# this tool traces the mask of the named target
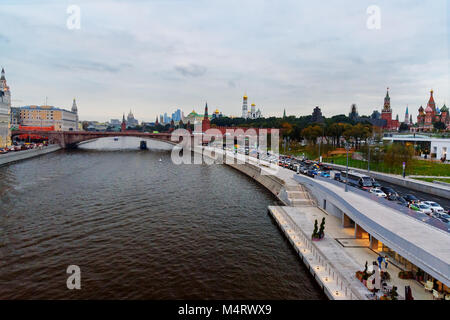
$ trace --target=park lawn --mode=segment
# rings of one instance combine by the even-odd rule
[[[433,162],[424,160],[418,160],[414,159],[411,164],[406,169],[406,175],[442,176],[446,176],[450,177],[450,164],[445,164],[437,162]],[[376,163],[371,162],[370,166],[370,170],[375,171],[386,173],[402,175],[402,165],[390,166],[382,162]],[[349,166],[364,169],[368,168],[367,161],[351,159],[349,157]],[[346,165],[346,156],[334,156],[336,157],[328,158],[324,159],[324,162],[330,162],[333,160],[335,164]]]

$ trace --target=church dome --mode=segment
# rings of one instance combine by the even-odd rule
[[[441,110],[441,114],[443,112],[447,112],[448,114],[448,109],[446,105],[444,104],[445,105],[441,108],[440,112]]]
[[[425,110],[425,113],[432,113],[433,110],[432,109],[430,106],[429,104]]]

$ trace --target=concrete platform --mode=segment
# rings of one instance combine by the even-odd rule
[[[356,299],[361,300],[370,299],[371,293],[356,277],[355,272],[363,270],[366,261],[370,264],[378,258],[379,254],[370,248],[369,238],[356,239],[356,229],[343,227],[343,213],[352,219],[360,227],[434,277],[447,284],[450,276],[450,234],[355,193],[345,192],[343,188],[319,179],[314,179],[293,173],[293,171],[279,167],[270,174],[262,172],[267,165],[254,158],[227,151],[228,157],[241,159],[242,164],[231,165],[264,185],[288,206],[269,206],[269,212],[324,291],[330,299]],[[422,285],[414,280],[405,280],[397,278],[402,266],[396,266],[391,263],[388,268],[391,279],[390,286],[397,286],[399,295],[404,295],[404,285],[411,286],[414,299],[432,299],[432,295],[425,291]],[[311,241],[315,218],[320,223],[321,218],[326,216],[325,238],[320,241]],[[323,205],[325,198],[327,206],[326,210],[319,208],[317,204]],[[276,186],[263,183],[266,181],[277,181]],[[218,154],[225,153],[220,149],[215,149]],[[338,208],[337,213],[332,210]],[[327,213],[331,209],[333,214]],[[244,158],[248,163],[243,163]]]
[[[367,300],[366,295],[370,293],[355,276],[355,270],[361,269],[336,242],[331,238],[326,238],[317,242],[312,241],[310,236],[313,230],[313,226],[306,215],[313,215],[321,210],[315,207],[300,208],[298,207],[289,207],[269,206],[269,211],[279,226],[323,290],[330,300]]]
[[[354,299],[358,298],[361,294],[363,299],[367,299],[367,295],[371,294],[367,289],[355,276],[356,271],[363,270],[366,260],[370,266],[372,261],[376,261],[379,255],[378,253],[370,249],[368,239],[356,239],[351,237],[354,233],[354,228],[342,228],[340,220],[333,216],[318,208],[269,207],[269,211],[276,213],[279,216],[284,217],[284,225],[279,225],[282,229],[287,228],[294,231],[300,229],[302,233],[309,237],[312,234],[315,218],[320,222],[324,216],[326,220],[325,229],[325,237],[322,241],[313,242],[309,240],[310,245],[317,249],[320,254],[324,255],[321,264],[329,264],[332,276],[334,271],[339,276],[344,278],[349,286],[355,294]],[[391,286],[397,286],[400,299],[403,299],[404,291],[404,287],[407,285],[411,287],[413,296],[415,300],[432,300],[433,298],[431,294],[425,291],[422,285],[416,281],[411,279],[399,279],[398,274],[402,269],[390,262],[387,269],[392,279],[387,283]],[[290,234],[283,230],[287,237],[291,237],[293,233]],[[348,241],[346,245],[341,244],[342,240]],[[321,287],[329,283],[320,283]],[[303,254],[300,246],[300,256]],[[316,280],[321,281],[316,275]],[[314,262],[318,264],[318,258]],[[336,290],[333,286],[331,290]],[[316,271],[312,268],[312,272]],[[348,295],[345,299],[349,299]]]
[[[302,175],[295,178],[306,186],[310,192],[324,199],[349,217],[370,234],[383,243],[394,250],[425,271],[448,286],[450,286],[450,234],[414,218],[403,214],[393,209],[359,195],[353,192],[345,192],[344,188],[320,179],[313,179]]]

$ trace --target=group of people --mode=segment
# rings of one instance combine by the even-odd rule
[[[377,264],[381,271],[382,267],[382,266],[383,261],[385,265],[384,267],[385,271],[386,269],[387,271],[388,265],[389,260],[387,256],[384,256],[384,257],[380,255],[377,259],[378,263],[379,264]]]

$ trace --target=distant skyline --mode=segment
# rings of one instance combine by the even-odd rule
[[[80,119],[103,121],[119,119],[131,109],[139,121],[155,121],[157,115],[182,109],[186,115],[193,110],[202,113],[206,100],[211,111],[217,108],[226,115],[240,116],[244,92],[249,96],[249,104],[255,103],[264,116],[282,116],[284,108],[288,115],[309,115],[317,104],[327,118],[336,114],[348,114],[353,103],[357,104],[359,115],[370,115],[375,109],[381,112],[384,97],[389,86],[394,119],[397,114],[402,122],[407,104],[415,122],[418,107],[427,103],[431,88],[438,108],[450,103],[450,14],[447,0],[351,1],[323,1],[319,3],[297,0],[280,1],[244,0],[240,1],[170,0],[141,1],[103,0],[58,1],[2,0],[0,7],[0,66],[4,66],[12,94],[12,105],[43,105],[47,96],[49,105],[70,109],[74,96],[77,100]],[[81,10],[80,30],[69,30],[66,25],[68,5],[78,5]],[[367,28],[367,7],[375,4],[380,8],[381,27],[378,31]]]

